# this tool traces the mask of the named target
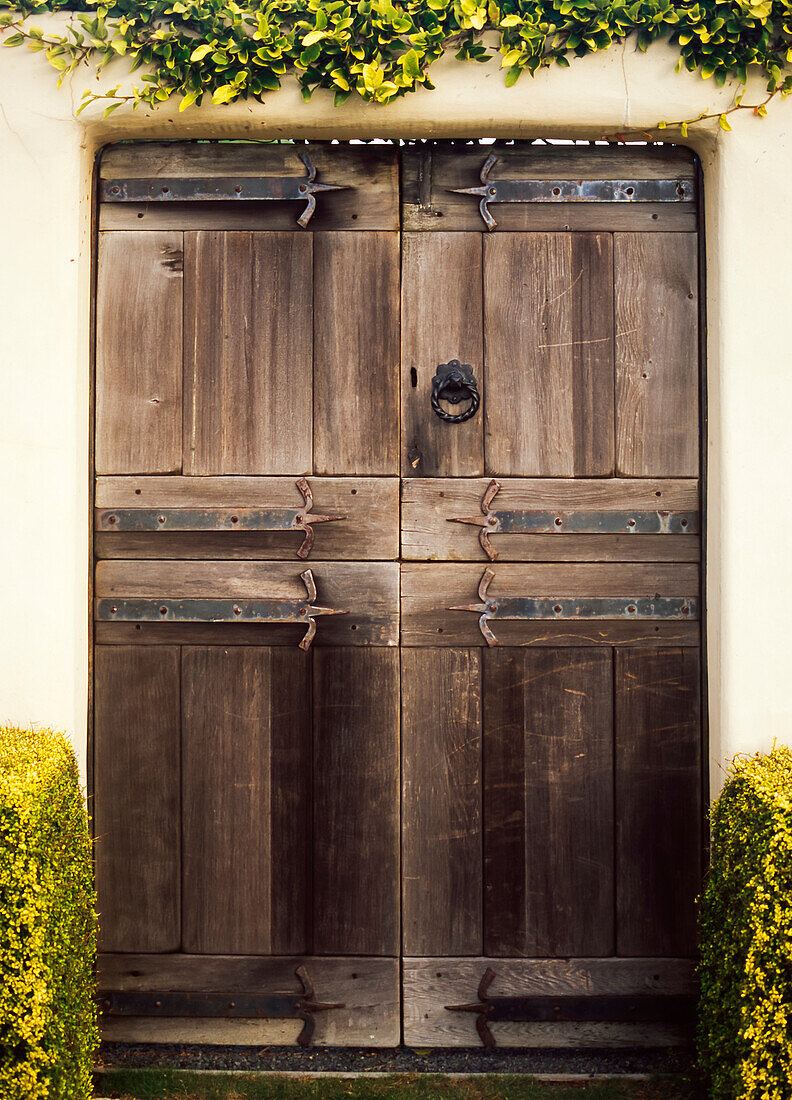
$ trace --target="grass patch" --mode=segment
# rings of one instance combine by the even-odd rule
[[[95,1095],[123,1100],[694,1100],[696,1092],[691,1082],[681,1078],[659,1078],[649,1081],[612,1081],[559,1084],[541,1082],[527,1076],[477,1076],[460,1079],[425,1074],[399,1075],[377,1078],[299,1078],[276,1075],[201,1073],[150,1069],[122,1070],[97,1074]]]

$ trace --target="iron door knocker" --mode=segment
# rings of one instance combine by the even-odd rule
[[[447,363],[438,365],[437,372],[433,379],[431,395],[431,404],[434,411],[439,418],[449,423],[461,423],[475,416],[480,406],[480,396],[471,364],[462,364],[459,360],[453,359]],[[440,404],[441,399],[457,406],[464,401],[470,401],[470,405],[460,413],[454,414],[443,409]]]

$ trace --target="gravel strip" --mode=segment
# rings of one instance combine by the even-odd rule
[[[149,1067],[188,1069],[292,1072],[297,1073],[444,1073],[469,1074],[491,1073],[561,1075],[603,1075],[688,1073],[692,1065],[692,1052],[680,1049],[599,1051],[581,1050],[506,1049],[491,1051],[480,1049],[441,1048],[421,1053],[404,1047],[383,1049],[317,1048],[306,1051],[283,1047],[102,1043],[97,1061],[97,1071],[114,1067],[138,1068]]]

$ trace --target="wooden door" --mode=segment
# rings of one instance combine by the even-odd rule
[[[94,802],[106,1035],[130,1039],[271,1043],[395,1044],[399,1038],[399,760],[398,563],[399,249],[397,152],[282,146],[151,145],[112,149],[102,157],[96,350],[95,667]],[[195,193],[225,187],[231,197],[273,178],[295,201],[196,200]],[[301,228],[314,170],[320,183],[345,188],[320,195],[314,218]],[[316,1031],[309,1036],[297,997],[311,987],[320,1007],[307,1012]],[[138,187],[148,202],[118,201]]]
[[[403,163],[402,314],[402,651],[403,917],[405,1042],[412,1045],[597,1046],[663,1045],[688,1039],[695,946],[694,900],[701,868],[699,407],[697,227],[692,162],[682,151],[514,145],[490,149],[453,146],[405,150]],[[452,360],[471,365],[482,403],[476,414],[458,424],[439,419],[430,403],[437,366]],[[480,199],[509,193],[513,201],[478,208]]]
[[[701,863],[698,322],[697,227],[693,165],[682,152],[535,147],[150,144],[110,148],[101,161],[96,369],[94,801],[106,1036],[133,1040],[390,1045],[477,1045],[489,1034],[455,1006],[492,996],[490,1034],[499,1045],[653,1045],[680,1041],[692,982],[693,904]],[[435,374],[453,359],[470,366],[481,402],[476,414],[455,423],[440,418],[468,408],[433,395]],[[488,186],[510,180],[512,200],[479,210],[480,173]],[[306,1012],[299,995],[310,987],[320,1007]]]

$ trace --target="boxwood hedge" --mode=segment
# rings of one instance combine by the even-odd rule
[[[50,731],[0,727],[0,1096],[5,1100],[84,1100],[91,1096],[91,1067],[98,1037],[92,975],[96,946],[96,920],[89,831],[74,754],[64,736]]]
[[[711,867],[701,904],[702,957],[701,972],[700,1055],[713,1100],[788,1100],[792,1092],[792,749],[778,746],[769,754],[735,760],[724,789],[713,808]]]

